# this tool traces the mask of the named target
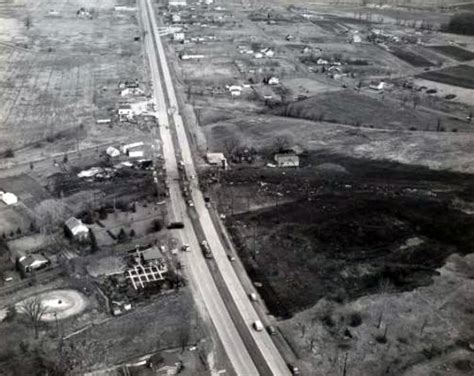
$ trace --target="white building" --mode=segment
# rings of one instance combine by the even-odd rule
[[[183,32],[175,32],[173,35],[173,40],[176,41],[184,41],[185,39],[185,33]]]
[[[67,229],[74,238],[81,239],[85,239],[88,237],[89,233],[89,228],[85,225],[82,222],[82,221],[74,217],[72,217],[66,221],[65,225]]]
[[[8,192],[0,192],[1,198],[3,202],[7,205],[12,205],[17,203],[18,201],[18,200],[17,196],[12,193]]]
[[[220,166],[226,170],[228,166],[227,161],[223,153],[207,153],[206,156],[207,162],[211,165]]]
[[[187,1],[185,0],[169,0],[168,2],[168,6],[171,7],[185,7],[187,5]]]
[[[277,163],[278,167],[298,167],[299,165],[299,158],[296,154],[290,153],[282,153],[280,154],[276,154],[274,157],[275,162]]]
[[[276,77],[272,77],[268,80],[268,84],[271,85],[279,85],[280,82],[278,78]]]
[[[120,151],[117,149],[111,146],[106,149],[106,154],[112,158],[117,157],[120,155]]]

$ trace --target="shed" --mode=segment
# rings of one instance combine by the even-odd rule
[[[1,198],[3,202],[7,205],[12,205],[17,203],[18,201],[18,199],[16,195],[12,193],[8,192],[6,192],[1,194]]]
[[[68,231],[72,236],[73,237],[79,239],[84,239],[88,237],[89,233],[89,228],[85,225],[82,222],[82,221],[74,217],[72,217],[66,221],[65,225]]]
[[[140,252],[143,260],[145,262],[155,261],[156,260],[161,259],[161,253],[158,247],[151,247]]]
[[[362,37],[361,39],[360,35],[356,34],[354,34],[352,40],[353,43],[361,43],[362,41]]]
[[[281,153],[279,154],[275,154],[274,159],[278,166],[279,167],[298,167],[299,165],[299,156],[293,153]]]

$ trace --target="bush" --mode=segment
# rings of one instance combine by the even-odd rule
[[[134,229],[131,229],[130,234],[129,233],[130,237],[135,237],[136,233],[135,233]]]
[[[7,158],[13,158],[15,155],[14,151],[11,149],[7,149],[4,154],[4,157]]]
[[[349,316],[349,325],[352,327],[357,327],[361,325],[362,323],[362,318],[360,314],[361,313],[355,312]]]
[[[151,231],[155,232],[159,232],[162,228],[162,224],[160,220],[156,219],[154,219],[151,224]]]
[[[119,233],[117,237],[117,239],[119,243],[125,242],[127,240],[127,236],[123,228],[121,228]]]

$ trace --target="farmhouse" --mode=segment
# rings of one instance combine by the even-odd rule
[[[148,366],[154,370],[154,374],[159,376],[174,375],[178,374],[182,370],[183,366],[182,362],[176,354],[177,353],[171,353],[164,352],[151,356],[148,361]]]
[[[42,268],[50,264],[50,262],[47,258],[40,254],[30,254],[32,255],[21,257],[18,260],[18,265],[21,271],[25,273],[28,273]]]
[[[206,156],[207,162],[211,165],[217,166],[221,166],[222,168],[227,169],[227,160],[224,155],[223,153],[207,153]]]
[[[143,90],[138,87],[134,88],[126,88],[122,89],[120,94],[121,94],[122,97],[135,95],[133,96],[135,96],[144,94]]]
[[[277,164],[278,167],[298,167],[299,165],[299,156],[293,153],[278,153],[280,154],[275,154],[274,159]]]
[[[183,41],[185,40],[185,36],[184,32],[175,32],[173,35],[173,40],[176,41]]]
[[[89,234],[89,228],[85,225],[82,222],[82,221],[74,217],[69,218],[65,223],[66,229],[72,237],[76,239],[83,240],[87,239],[87,238]]]
[[[18,201],[18,200],[17,196],[12,193],[8,192],[0,192],[0,195],[3,202],[7,205],[12,205],[17,203]]]
[[[130,119],[133,118],[133,111],[131,106],[129,105],[131,104],[122,104],[118,109],[118,114],[120,118],[121,122],[122,121],[126,119]]]
[[[141,251],[140,250],[141,259],[142,259],[144,263],[154,262],[161,259],[161,253],[158,247],[152,247]]]

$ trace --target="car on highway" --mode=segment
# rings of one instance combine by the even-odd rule
[[[181,250],[184,252],[190,252],[191,250],[190,245],[188,244],[184,244],[183,246],[182,244]]]
[[[267,331],[270,335],[274,336],[272,335],[276,335],[276,329],[275,327],[270,325],[270,326],[267,327]]]
[[[254,293],[249,293],[249,295],[248,295],[250,300],[254,302],[257,301],[257,295]]]
[[[194,207],[194,204],[192,200],[188,200],[187,203],[189,207]]]
[[[235,256],[234,256],[230,254],[228,254],[228,257],[229,261],[234,262],[236,260]]]
[[[256,320],[253,324],[253,328],[257,331],[263,331],[264,328],[262,322],[260,320]]]
[[[294,365],[290,363],[287,364],[290,371],[292,375],[299,375],[301,374],[299,368]]]

